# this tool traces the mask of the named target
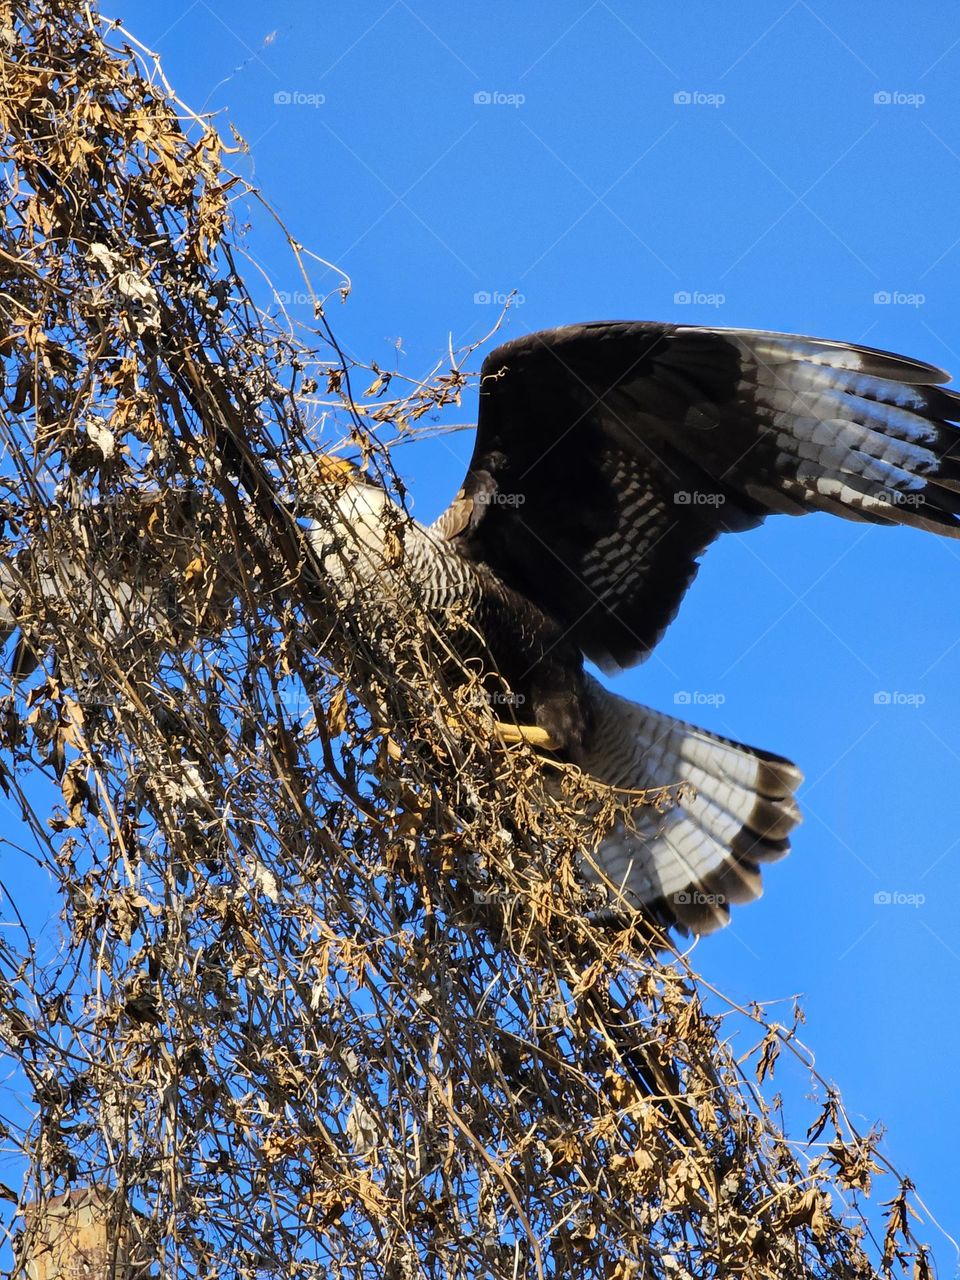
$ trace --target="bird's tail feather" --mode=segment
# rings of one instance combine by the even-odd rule
[[[782,858],[789,850],[789,834],[801,819],[794,794],[803,776],[789,760],[721,737],[615,695],[591,680],[589,686],[595,721],[582,763],[584,770],[613,787],[634,791],[687,784],[672,794],[665,809],[647,804],[634,807],[629,822],[618,822],[593,853],[585,856],[584,869],[588,878],[608,885],[616,899],[700,934],[710,932],[728,923],[730,905],[750,901],[762,894],[760,865]]]

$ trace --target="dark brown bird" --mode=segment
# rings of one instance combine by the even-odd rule
[[[917,526],[946,536],[960,537],[960,395],[941,386],[948,376],[932,365],[860,346],[770,332],[658,324],[601,322],[539,332],[499,346],[483,363],[475,450],[463,486],[446,512],[429,528],[406,519],[385,492],[354,472],[338,487],[335,527],[317,525],[312,535],[327,571],[345,582],[402,595],[394,557],[384,554],[388,539],[402,531],[404,574],[442,626],[455,608],[468,617],[511,691],[520,735],[555,751],[604,783],[629,790],[689,782],[693,789],[664,814],[642,805],[583,858],[586,877],[607,884],[613,902],[638,907],[702,933],[726,923],[730,906],[761,894],[760,866],[784,855],[799,814],[794,795],[802,774],[784,758],[727,740],[608,692],[583,670],[585,657],[612,671],[646,658],[673,618],[707,547],[721,532],[753,529],[769,515],[825,511],[853,520]]]

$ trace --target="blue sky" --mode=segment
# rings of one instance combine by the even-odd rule
[[[257,183],[300,240],[351,277],[352,297],[327,312],[340,342],[354,355],[421,377],[454,345],[481,338],[498,316],[497,297],[518,291],[506,334],[588,319],[653,319],[786,330],[864,342],[960,369],[960,98],[960,19],[950,5],[834,2],[638,5],[619,0],[530,6],[492,2],[453,6],[428,0],[341,4],[118,0],[105,6],[159,55],[180,98],[235,125],[251,149],[235,163]],[[960,887],[960,542],[811,517],[783,519],[712,548],[675,625],[648,663],[614,682],[618,692],[671,711],[685,692],[704,727],[789,755],[805,770],[804,817],[790,859],[769,871],[764,901],[738,913],[730,930],[700,947],[695,962],[715,986],[739,1002],[784,1000],[803,993],[807,1042],[863,1127],[886,1123],[885,1152],[910,1176],[945,1228],[960,1237],[954,1185],[958,1102],[949,1062],[960,1058],[958,891]],[[422,518],[432,518],[457,487],[472,445],[468,432],[405,447],[394,455]],[[256,217],[247,241],[304,323],[311,317],[289,260]],[[944,1275],[956,1269],[955,1250],[928,1227]],[[335,289],[339,275],[317,268],[320,289]],[[450,420],[473,418],[475,398]],[[803,1080],[790,1086],[801,1109]]]

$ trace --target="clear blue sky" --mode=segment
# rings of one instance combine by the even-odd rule
[[[334,330],[351,353],[422,376],[455,344],[481,336],[496,318],[492,296],[520,291],[506,328],[511,334],[579,320],[648,318],[805,332],[898,350],[960,371],[960,12],[936,3],[683,3],[444,4],[434,0],[251,3],[247,0],[112,0],[106,7],[156,51],[180,97],[233,123],[251,147],[238,159],[304,243],[352,277],[352,299],[329,310]],[[697,964],[713,983],[738,1001],[778,1001],[803,992],[806,1040],[864,1128],[881,1119],[889,1130],[883,1147],[954,1235],[960,1236],[956,1189],[958,1019],[960,846],[960,542],[810,517],[784,519],[713,548],[673,630],[648,663],[615,682],[619,692],[670,710],[680,690],[712,696],[694,710],[705,727],[789,755],[805,769],[804,815],[791,858],[768,873],[766,897],[698,951]],[[423,518],[436,514],[457,486],[472,444],[467,433],[405,448],[395,455]],[[277,288],[298,289],[292,269],[255,225],[248,244],[274,268]],[[929,1228],[944,1276],[957,1266],[952,1248]],[[874,901],[882,892],[922,898],[919,906]]]

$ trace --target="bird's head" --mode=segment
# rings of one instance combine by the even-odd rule
[[[313,518],[306,534],[321,562],[323,571],[339,583],[365,584],[383,577],[385,555],[391,528],[395,526],[400,512],[388,493],[347,460],[328,454],[319,454],[310,459],[308,473],[300,489],[308,494],[306,506]]]

